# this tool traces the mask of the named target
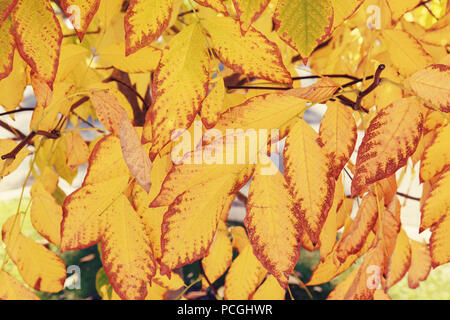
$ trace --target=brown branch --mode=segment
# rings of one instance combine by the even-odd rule
[[[238,191],[235,196],[237,196],[235,197],[245,205],[247,204],[248,200],[247,196],[245,196],[242,192]]]
[[[10,159],[15,159],[17,155],[26,145],[30,143],[33,138],[38,135],[44,136],[50,139],[57,139],[61,136],[60,135],[59,131],[53,130],[50,132],[39,130],[37,131],[33,131],[27,136],[10,152],[6,154],[1,156],[2,161],[3,160]]]
[[[19,130],[11,126],[5,122],[1,120],[0,121],[0,127],[5,128],[3,129],[7,130],[12,133],[19,139],[21,140],[25,138],[27,136],[24,134]]]

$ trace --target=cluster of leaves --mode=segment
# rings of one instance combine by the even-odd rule
[[[30,174],[36,178],[31,191],[30,214],[34,228],[62,251],[83,249],[99,243],[103,267],[98,274],[98,291],[104,299],[164,299],[185,286],[178,269],[201,259],[203,288],[210,286],[225,274],[224,291],[217,294],[227,299],[284,299],[288,283],[299,283],[293,272],[301,250],[320,250],[321,259],[307,285],[326,283],[353,266],[360,257],[362,262],[332,292],[328,299],[387,299],[387,290],[407,274],[412,289],[426,278],[431,268],[450,262],[450,123],[450,58],[448,54],[450,7],[446,1],[392,0],[135,0],[71,0],[51,1],[1,0],[0,5],[0,103],[12,118],[23,98],[24,87],[31,85],[37,102],[32,114],[29,136],[1,120],[0,125],[14,136],[0,141],[0,177],[10,174],[30,155]],[[7,255],[17,266],[26,286],[5,271],[0,271],[0,299],[32,299],[37,297],[27,286],[42,292],[62,291],[67,272],[60,256],[21,234],[21,224],[27,212],[18,211],[1,228]],[[173,155],[180,152],[172,133],[181,128],[195,133],[197,120],[203,123],[199,131],[235,129],[233,138],[247,139],[246,129],[279,130],[279,138],[286,140],[283,152],[284,172],[266,176],[260,172],[267,162],[229,142],[228,137],[198,136],[184,157],[193,161],[173,164]],[[401,226],[397,170],[411,164],[420,163],[422,230],[431,229],[432,235],[428,244],[411,240]],[[245,226],[229,227],[228,213],[237,193],[246,204]],[[87,163],[89,169],[80,188],[68,196],[57,186],[60,178],[72,183],[78,167]],[[318,133],[302,119],[304,112],[322,102],[328,105]],[[307,62],[314,75],[298,78],[298,71]],[[243,152],[250,161],[221,164]],[[97,133],[96,139],[87,141],[80,133],[88,130]],[[351,194],[345,194],[344,175],[351,177]],[[215,159],[210,163],[195,160],[199,153]],[[317,78],[316,84],[302,87],[302,79]],[[239,192],[250,180],[248,199]],[[274,139],[268,145],[260,144],[256,150],[273,149]],[[358,130],[365,135],[357,145]],[[356,216],[350,213],[357,202]],[[98,118],[103,128],[94,127]],[[76,31],[68,27],[70,19]]]

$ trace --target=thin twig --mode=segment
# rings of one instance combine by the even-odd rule
[[[20,109],[14,110],[1,113],[0,112],[0,116],[2,116],[12,114],[18,113],[26,111],[32,111],[35,109],[33,108],[22,108]]]

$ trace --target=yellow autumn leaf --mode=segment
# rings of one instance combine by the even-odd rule
[[[224,84],[223,78],[219,76],[216,81],[214,87],[202,103],[201,109],[201,113],[202,121],[205,127],[209,129],[213,128],[216,124],[224,108],[226,90]]]
[[[120,195],[110,206],[101,218],[101,227],[102,231],[101,240],[101,248],[103,265],[106,273],[114,289],[121,298],[134,300],[139,299],[144,299],[147,295],[147,284],[155,274],[155,264],[153,258],[150,240],[138,215],[131,205],[129,201],[124,195]]]
[[[396,241],[395,248],[390,259],[388,268],[387,272],[386,287],[389,288],[393,286],[401,280],[405,276],[407,272],[410,267],[411,259],[411,248],[410,241],[405,231],[402,229],[398,235]]]
[[[290,275],[297,262],[300,252],[300,242],[302,229],[299,217],[293,206],[292,200],[287,190],[285,180],[282,174],[278,171],[273,175],[264,175],[255,173],[250,186],[247,205],[247,214],[244,222],[252,245],[256,256],[270,273],[278,280],[283,287],[287,286]]]
[[[61,251],[85,248],[97,243],[100,239],[101,233],[100,221],[105,212],[126,188],[129,180],[129,172],[122,155],[119,139],[113,136],[107,136],[97,143],[90,157],[88,172],[83,182],[82,187],[66,197],[63,206],[63,220],[61,224]]]
[[[92,90],[90,98],[94,107],[98,118],[105,128],[117,136],[119,136],[120,124],[121,117],[124,110],[117,98],[111,93],[105,90]]]
[[[255,291],[266,275],[267,271],[255,256],[253,252],[252,246],[248,245],[240,253],[237,258],[233,261],[225,279],[225,300],[248,300],[251,295]]]
[[[350,158],[355,148],[357,136],[357,129],[355,120],[350,109],[338,102],[327,102],[327,110],[324,115],[321,122],[319,133],[320,140],[328,157],[331,159],[332,163],[334,177],[337,178],[344,167]]]
[[[439,64],[433,64],[424,69],[420,70],[415,73],[408,79],[408,83],[416,94],[430,103],[430,108],[432,109],[437,108],[443,112],[450,112],[450,66]]]
[[[259,17],[264,11],[269,4],[271,0],[233,0],[234,7],[239,18],[241,29],[242,34],[245,34],[250,27]]]
[[[174,269],[195,261],[205,256],[214,238],[221,215],[230,208],[233,197],[228,194],[228,190],[233,189],[234,184],[234,180],[226,175],[209,183],[202,183],[194,187],[190,188],[178,196],[170,206],[164,216],[162,224],[161,248],[162,252],[161,265],[161,274],[168,274]],[[183,237],[178,236],[183,232]]]
[[[227,231],[225,223],[220,222],[214,240],[211,245],[206,256],[203,258],[201,262],[203,269],[205,275],[211,284],[212,284],[223,275],[228,268],[231,264],[233,256],[233,251],[232,244]],[[203,283],[203,288],[208,284]]]
[[[8,255],[15,263],[25,283],[36,290],[47,292],[57,292],[62,291],[66,277],[66,269],[63,261],[59,258],[57,254],[49,250],[42,245],[37,243],[33,240],[23,235],[20,229],[21,223],[20,219],[21,215],[12,215],[4,224],[2,228],[2,239],[5,244]]]
[[[69,17],[76,32],[80,41],[82,41],[91,21],[96,13],[100,5],[101,0],[63,0],[59,3],[64,11],[65,15]]]
[[[441,172],[442,172],[445,167],[450,164],[450,124],[446,124],[445,126],[441,127],[437,130],[437,134],[435,138],[425,150],[423,156],[422,160],[420,164],[420,179],[422,182],[431,180],[434,177]]]
[[[450,225],[450,216],[447,214],[445,214],[438,223],[431,228],[432,235],[430,239],[430,247],[432,264],[433,268],[437,268],[439,266],[450,262],[450,241],[449,237]]]
[[[139,136],[130,121],[125,111],[123,111],[120,120],[120,126],[119,131],[120,143],[124,159],[131,173],[142,188],[148,193],[150,190],[151,184],[150,177],[150,173],[152,165],[147,152],[141,143]]]
[[[160,64],[154,76],[152,87],[152,93],[153,101],[150,112],[150,121],[146,122],[145,126],[151,126],[152,130],[151,138],[144,134],[145,141],[153,143],[150,154],[152,161],[162,148],[172,140],[177,138],[177,129],[188,129],[194,120],[195,116],[200,109],[202,102],[206,96],[208,88],[210,59],[207,47],[206,39],[201,28],[200,24],[193,24],[172,38],[169,45],[163,51]]]
[[[275,28],[280,37],[300,54],[303,59],[308,58],[312,51],[329,36],[333,25],[334,12],[332,4],[329,0],[279,0],[276,9],[274,17]]]
[[[4,155],[8,154],[16,148],[18,144],[12,140],[8,139],[0,139],[0,154],[2,157],[0,160],[0,181],[4,177],[8,175],[12,172],[17,169],[17,168],[27,156],[31,152],[25,148],[19,151],[19,152],[14,159],[10,158],[6,159],[2,159]]]
[[[374,227],[378,217],[378,209],[376,195],[372,193],[367,193],[364,197],[358,210],[357,215],[350,228],[346,234],[342,236],[342,238],[337,247],[337,257],[343,263],[349,254],[354,254],[360,251],[364,244],[369,233]]]
[[[418,70],[427,66],[433,62],[433,60],[429,54],[425,51],[420,43],[413,36],[402,30],[386,30],[382,30],[382,37],[386,45],[393,64],[404,77],[410,76]]]
[[[1,60],[0,69],[0,80],[7,77],[11,72],[13,68],[13,62],[15,47],[14,37],[13,37],[10,20],[6,20],[5,22],[0,25],[0,62]]]
[[[98,51],[98,60],[97,62],[101,67],[106,68],[112,66],[124,72],[133,73],[149,72],[157,69],[161,56],[161,51],[151,46],[147,46],[128,56],[125,55],[125,45],[124,41],[119,43],[115,43],[104,48],[100,48]]]
[[[292,89],[287,91],[286,94],[292,95],[309,101],[314,103],[318,103],[323,101],[332,97],[339,87],[340,86],[330,78],[325,77],[320,79],[317,83],[307,87],[297,88]]]
[[[378,289],[382,289],[384,285],[383,281],[384,267],[384,249],[382,241],[378,241],[373,247],[371,247],[364,257],[364,259],[353,282],[349,287],[347,292],[344,297],[344,300],[372,300],[375,292]]]
[[[450,170],[447,168],[443,173],[439,175],[436,181],[432,181],[430,193],[425,197],[421,197],[425,200],[421,205],[422,216],[421,217],[420,232],[424,231],[440,221],[442,217],[447,216],[450,209]]]
[[[364,2],[364,0],[330,0],[334,10],[333,28],[335,28],[339,26],[346,20],[352,16],[360,7]]]
[[[32,201],[30,213],[30,218],[34,228],[45,238],[54,244],[59,245],[61,241],[61,229],[60,227],[63,215],[62,208],[56,201],[52,194],[45,190],[43,183],[35,183],[31,190]]]
[[[0,271],[0,300],[39,300],[38,296],[33,292],[24,286],[21,282],[5,271]]]
[[[159,38],[168,25],[170,20],[173,4],[173,0],[150,1],[144,0],[131,0],[125,16],[125,29],[126,51],[126,55],[129,55],[150,44]]]
[[[260,287],[256,291],[252,296],[252,300],[284,300],[285,298],[286,290],[280,285],[278,281],[273,275],[269,275]]]
[[[335,184],[330,163],[318,141],[319,136],[303,119],[299,119],[292,128],[287,136],[284,153],[284,171],[289,191],[294,201],[296,208],[299,213],[302,226],[314,243],[318,243],[320,231],[326,219],[328,212],[332,206]]]
[[[12,18],[14,34],[18,51],[22,57],[32,69],[35,72],[46,81],[51,88],[57,72],[59,61],[60,49],[63,36],[59,22],[54,13],[51,4],[49,0],[35,1],[18,0],[18,1],[12,12]]]
[[[358,195],[362,191],[364,187],[391,175],[406,164],[407,160],[415,151],[422,131],[423,123],[423,118],[422,107],[415,98],[411,97],[395,101],[395,102],[379,111],[377,115],[372,119],[363,139],[359,149],[356,164],[356,171],[352,183],[352,195]]]
[[[202,22],[211,38],[213,47],[216,51],[221,61],[230,68],[239,73],[244,74],[250,77],[255,77],[279,83],[287,84],[291,85],[292,81],[290,74],[283,63],[280,51],[276,44],[267,39],[263,34],[251,26],[244,36],[242,36],[239,22],[230,17],[217,17],[208,19]]]
[[[431,270],[432,264],[430,250],[427,244],[413,240],[411,240],[411,262],[410,267],[408,271],[408,285],[411,289],[415,289],[419,286],[419,282],[426,280]]]
[[[87,162],[89,158],[89,153],[90,155],[89,149],[86,143],[78,132],[70,131],[66,136],[66,142],[67,146],[66,155],[66,161],[69,168],[73,169]]]
[[[233,128],[246,130],[251,129],[255,130],[262,129],[268,130],[267,134],[271,134],[272,129],[279,129],[279,139],[283,139],[286,135],[289,129],[295,124],[298,119],[298,115],[305,109],[306,104],[306,100],[287,94],[278,93],[273,94],[267,94],[254,97],[237,106],[233,107],[222,113],[215,127],[217,130],[224,130]]]
[[[404,0],[400,1],[387,1],[387,3],[392,13],[392,17],[395,21],[399,19],[407,12],[417,7],[417,6],[420,2],[420,0]]]
[[[4,0],[0,5],[0,25],[5,21],[11,12],[13,8],[17,3],[18,0]]]
[[[26,64],[17,52],[15,52],[12,66],[12,70],[7,77],[0,81],[0,102],[3,107],[7,111],[15,110],[16,108],[23,99],[23,94],[27,84]]]
[[[224,3],[223,4],[224,0],[195,0],[195,2],[196,2],[203,6],[209,7],[221,13],[226,15],[227,13],[227,9]]]
[[[337,258],[336,252],[335,248],[324,260],[319,262],[312,275],[307,285],[309,286],[316,285],[328,282],[343,272],[349,269],[355,262],[359,258],[368,251],[370,247],[373,244],[375,237],[373,233],[369,233],[367,240],[363,247],[358,253],[351,255],[347,256],[346,260],[341,264]],[[351,221],[350,217],[348,221]],[[334,246],[336,248],[338,244]]]

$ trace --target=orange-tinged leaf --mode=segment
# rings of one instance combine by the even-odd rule
[[[251,295],[262,281],[266,275],[267,271],[253,253],[252,246],[248,245],[242,251],[237,258],[233,261],[225,279],[225,300],[248,300]]]
[[[213,128],[216,124],[224,108],[226,90],[224,84],[223,78],[219,76],[213,88],[205,99],[202,104],[201,111],[202,122],[207,129]]]
[[[94,107],[98,118],[104,127],[112,133],[117,136],[119,136],[120,124],[121,117],[124,110],[115,96],[109,92],[104,90],[92,90],[90,98]]]
[[[204,161],[200,164],[195,164],[195,158],[196,154],[199,150],[197,149],[185,155],[181,164],[174,165],[165,179],[160,192],[150,205],[152,207],[168,206],[172,204],[178,196],[194,188],[198,188],[203,185],[215,185],[220,180],[228,185],[228,180],[232,182],[228,190],[223,189],[223,192],[233,194],[244,186],[253,173],[254,166],[243,161],[243,163],[226,164],[226,159],[232,156],[236,156],[236,153],[241,151],[238,144],[235,145],[233,139],[227,139],[225,136],[202,148],[203,153],[211,147],[223,147],[221,157],[216,163],[209,163]],[[189,162],[185,159],[194,159],[194,161]]]
[[[333,174],[336,179],[350,158],[354,150],[357,136],[357,127],[351,111],[347,108],[338,102],[327,102],[327,110],[322,119],[320,129],[319,131],[320,141],[324,147],[326,154],[332,160]]]
[[[16,4],[17,4],[18,0],[3,0],[0,4],[0,26],[5,21],[13,9]]]
[[[332,28],[334,12],[331,2],[328,0],[279,0],[276,9],[274,17],[275,28],[280,37],[293,48],[298,51],[303,58],[308,58],[312,51],[329,36]]]
[[[66,162],[69,168],[73,169],[87,162],[89,158],[89,153],[90,155],[89,149],[86,143],[78,132],[70,131],[66,136],[66,142],[67,146],[66,153]]]
[[[32,72],[31,73],[31,84],[33,88],[33,92],[36,98],[37,102],[36,101],[37,106],[39,106],[43,108],[45,108],[50,105],[52,98],[53,94],[53,90],[48,86],[44,79],[41,79],[36,73]]]
[[[161,61],[153,79],[152,88],[153,103],[150,110],[150,121],[146,122],[145,126],[152,126],[152,135],[151,139],[144,134],[144,139],[153,143],[150,153],[152,160],[163,147],[172,140],[176,139],[177,129],[188,129],[194,120],[208,91],[209,73],[210,60],[207,47],[206,39],[202,32],[201,26],[197,23],[188,27],[171,39],[169,46],[163,50]]]
[[[350,286],[344,298],[346,300],[372,300],[374,294],[377,289],[381,289],[383,280],[382,278],[384,273],[384,248],[381,241],[380,241],[371,248],[369,250],[365,256],[363,261],[353,282]]]
[[[423,125],[423,117],[421,106],[416,99],[412,97],[398,100],[378,112],[374,119],[370,123],[358,152],[356,164],[356,172],[352,184],[352,195],[360,194],[364,187],[391,175],[406,164],[407,160],[415,151],[420,138]]]
[[[369,248],[372,244],[375,238],[374,233],[370,233],[362,249],[356,254],[347,256],[346,260],[342,263],[339,262],[336,255],[336,249],[330,254],[322,261],[320,261],[313,273],[307,285],[309,286],[316,285],[328,282],[343,272],[349,269],[354,263],[357,259],[367,252]],[[352,221],[349,217],[349,221]]]
[[[259,17],[264,11],[269,4],[271,0],[233,0],[233,3],[240,22],[241,30],[242,34],[245,34],[250,27]]]
[[[331,253],[333,249],[336,242],[338,227],[337,229],[336,213],[337,203],[336,194],[334,198],[333,204],[330,210],[320,233],[319,239],[320,245],[320,255],[322,259],[323,259]]]
[[[255,77],[279,83],[291,84],[292,80],[290,75],[283,63],[280,51],[276,44],[270,41],[260,32],[251,26],[245,35],[246,36],[242,36],[239,23],[231,17],[215,17],[206,20],[202,23],[207,30],[212,40],[212,44],[222,62],[234,71],[251,77]]]
[[[411,262],[410,267],[408,271],[408,284],[411,289],[415,289],[419,286],[419,282],[426,280],[431,270],[432,263],[429,246],[425,243],[422,243],[411,239]]]
[[[209,7],[215,10],[220,13],[227,15],[227,9],[224,3],[223,4],[224,0],[195,0],[195,2],[196,2],[203,6]]]
[[[129,171],[123,157],[119,138],[110,135],[103,138],[99,141],[96,144],[90,155],[88,171],[84,181],[84,185],[99,183],[129,175]]]
[[[404,31],[395,29],[382,30],[382,37],[386,45],[393,64],[403,76],[408,77],[417,71],[417,70],[425,67],[433,62],[432,57],[425,51],[420,43],[411,35]]]
[[[82,41],[87,30],[90,24],[100,5],[101,0],[62,0],[60,3],[62,8],[64,11],[66,16],[70,17],[73,26],[77,34],[80,41]]]
[[[356,268],[344,278],[330,293],[327,298],[327,300],[345,300],[345,296],[349,289],[352,284],[356,278],[360,269]]]
[[[318,243],[320,231],[326,219],[328,212],[332,205],[335,183],[334,177],[332,177],[331,168],[329,161],[318,142],[319,135],[302,119],[299,119],[287,136],[284,153],[284,171],[289,191],[293,199],[303,227],[314,243]]]
[[[169,154],[163,158],[157,157],[155,160],[151,173],[152,186],[149,193],[145,191],[137,184],[135,184],[132,193],[132,202],[135,209],[141,218],[146,228],[146,230],[152,244],[154,259],[161,259],[161,227],[164,214],[167,210],[167,206],[153,208],[149,208],[149,204],[159,192],[164,179],[171,168],[172,162]]]
[[[58,67],[59,61],[60,49],[63,37],[61,28],[49,0],[33,1],[19,0],[14,8],[12,12],[13,30],[18,50],[21,56],[34,71],[52,87]]]
[[[432,234],[430,240],[430,247],[432,264],[433,268],[435,268],[446,263],[450,262],[450,216],[447,210],[447,214],[443,216],[439,222],[431,228]]]
[[[21,225],[20,216],[13,215],[4,224],[2,230],[2,239],[5,244],[8,255],[15,263],[25,283],[36,290],[47,292],[58,292],[62,290],[66,276],[66,269],[63,261],[53,252],[29,238],[24,236],[21,232],[20,227]]]
[[[102,217],[102,224],[101,247],[103,265],[106,273],[114,289],[122,299],[128,299],[132,300],[143,299],[147,296],[147,284],[155,274],[155,268],[150,241],[141,220],[129,201],[124,195],[120,195],[111,205],[107,210]]]
[[[100,223],[101,217],[119,195],[124,191],[127,186],[129,178],[129,172],[122,155],[119,139],[113,136],[107,136],[98,142],[92,152],[89,162],[88,172],[83,182],[82,187],[66,197],[63,206],[63,220],[61,226],[61,251],[79,249],[88,247],[96,243],[100,240],[101,232]]]
[[[281,286],[278,281],[273,275],[269,275],[260,287],[256,291],[252,296],[252,300],[285,300],[286,289]]]
[[[21,282],[5,271],[0,271],[0,300],[39,300],[39,297],[33,292],[24,286]]]
[[[247,214],[244,221],[252,245],[256,256],[270,273],[276,278],[283,287],[287,286],[290,275],[298,260],[300,252],[300,242],[302,230],[298,216],[294,209],[292,201],[289,195],[283,175],[279,171],[273,175],[267,175],[255,174],[250,186],[247,205]]]
[[[32,203],[30,213],[30,218],[34,228],[45,238],[54,244],[59,245],[61,241],[61,229],[60,227],[63,215],[62,208],[56,201],[52,194],[45,190],[44,185],[36,182],[31,189]]]
[[[233,228],[232,226],[230,233],[232,237],[232,244],[233,248],[237,250],[238,252],[242,252],[247,245],[251,245],[249,240],[245,229],[241,226],[234,226]]]
[[[402,229],[398,235],[397,238],[394,251],[393,252],[389,264],[387,272],[387,276],[386,287],[389,288],[397,283],[405,276],[407,272],[410,267],[411,261],[411,248],[410,241],[405,231]]]
[[[0,181],[4,177],[8,175],[16,169],[30,152],[24,148],[16,155],[15,159],[0,159]],[[12,151],[18,144],[12,140],[6,139],[0,139],[0,155],[4,155]]]
[[[435,138],[429,146],[425,150],[420,166],[420,178],[422,182],[431,180],[434,177],[441,172],[442,172],[445,167],[450,164],[450,123],[437,130],[437,134]]]
[[[363,198],[356,217],[347,233],[342,238],[337,247],[337,257],[343,263],[349,254],[354,254],[360,251],[363,246],[368,235],[375,225],[377,221],[378,213],[377,200],[375,194],[369,193]]]
[[[204,273],[208,280],[212,284],[223,275],[228,268],[231,264],[233,256],[233,250],[231,241],[228,236],[228,232],[225,224],[221,222],[216,233],[214,240],[211,245],[206,256],[201,261]]]
[[[125,23],[126,56],[129,55],[157,40],[168,26],[172,12],[173,0],[147,1],[149,0],[131,0],[124,19]]]
[[[225,176],[208,183],[203,183],[194,187],[190,188],[178,196],[168,209],[164,216],[162,224],[161,248],[162,252],[161,265],[161,274],[170,274],[171,270],[193,262],[205,256],[214,238],[220,218],[223,212],[229,210],[233,197],[229,195],[227,191],[233,189],[234,181],[229,176]],[[182,238],[179,234],[183,234]]]
[[[443,112],[450,112],[450,66],[439,64],[433,64],[424,69],[420,70],[415,73],[407,80],[413,91],[420,97],[430,103],[430,109],[437,108]]]
[[[334,81],[330,78],[325,77],[320,79],[317,83],[307,87],[297,88],[292,89],[287,91],[286,94],[292,95],[309,101],[315,103],[322,102],[333,96],[339,87]]]
[[[279,139],[283,139],[286,135],[290,127],[294,125],[298,119],[298,116],[306,105],[306,101],[297,97],[280,93],[274,94],[266,94],[257,96],[249,99],[243,103],[228,110],[223,112],[218,121],[215,127],[220,130],[224,130],[233,128],[240,129],[252,129],[254,130],[263,129],[269,130],[274,129],[279,129]],[[268,134],[272,133],[268,131]]]
[[[135,129],[132,125],[125,111],[123,111],[120,123],[119,135],[122,152],[126,163],[131,173],[142,188],[148,193],[150,190],[151,184],[150,177],[150,173],[152,165],[147,153],[140,141],[140,139]]]
[[[421,208],[422,214],[420,227],[420,231],[423,231],[429,228],[433,225],[440,221],[442,217],[447,215],[450,211],[450,168],[447,168],[442,174],[438,176],[437,180],[432,182],[431,186],[431,190],[429,194],[425,197],[425,201],[422,203]]]
[[[6,20],[5,22],[0,25],[0,62],[1,60],[0,67],[0,80],[7,77],[11,72],[13,68],[13,61],[15,48],[15,44],[14,39],[11,28],[11,24],[10,20]]]

